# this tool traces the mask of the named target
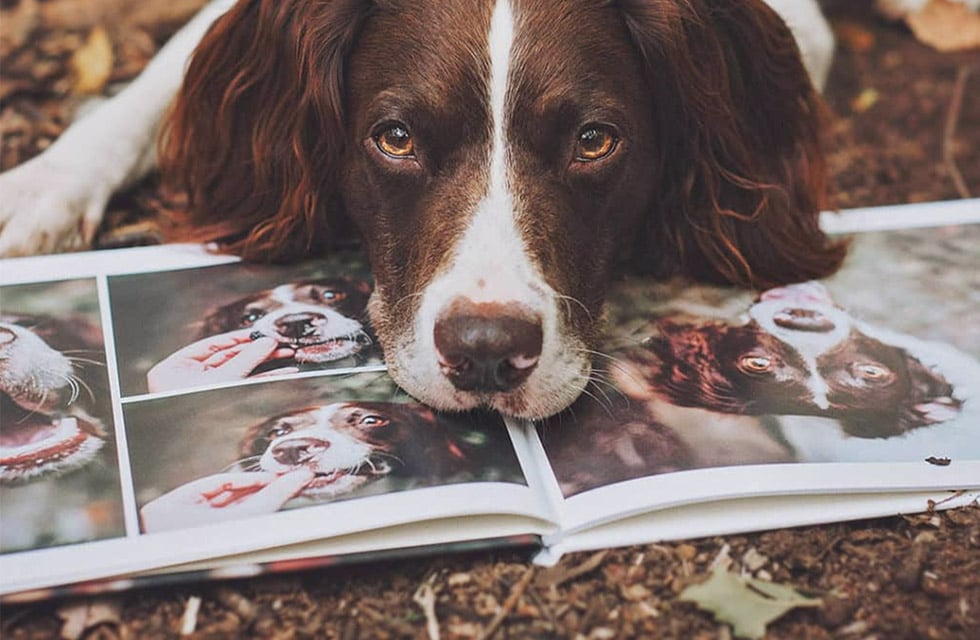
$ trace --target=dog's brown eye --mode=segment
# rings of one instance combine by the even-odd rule
[[[318,289],[314,288],[311,292],[311,298],[316,301],[334,302],[338,302],[346,298],[346,293],[328,289]]]
[[[855,376],[866,381],[873,382],[880,382],[889,379],[890,375],[890,371],[885,367],[871,363],[854,363],[852,366],[852,371]]]
[[[618,143],[618,138],[613,128],[607,125],[595,124],[584,127],[578,134],[575,159],[584,163],[601,159],[611,154],[615,149]]]
[[[241,316],[240,322],[242,326],[249,326],[260,319],[265,315],[265,312],[260,310],[248,310]]]
[[[278,425],[270,430],[267,434],[267,438],[274,439],[282,436],[287,435],[293,431],[292,427],[285,425]]]
[[[772,371],[774,364],[772,358],[768,356],[755,354],[751,354],[742,357],[739,361],[739,367],[749,373],[767,373]]]
[[[376,144],[381,151],[390,157],[398,159],[414,157],[414,143],[412,137],[407,128],[400,124],[394,124],[378,134],[375,138]]]
[[[375,415],[367,415],[361,419],[361,425],[365,426],[374,427],[379,427],[387,425],[390,421],[383,417]]]

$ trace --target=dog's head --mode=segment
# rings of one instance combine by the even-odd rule
[[[259,259],[291,259],[324,250],[356,228],[366,246],[377,282],[369,309],[393,377],[410,393],[437,408],[461,410],[484,405],[517,416],[542,417],[569,405],[589,380],[607,281],[616,265],[629,264],[658,275],[677,274],[757,286],[817,277],[836,269],[844,249],[827,241],[817,226],[825,170],[818,149],[818,103],[790,31],[761,0],[628,0],[623,2],[555,0],[338,0],[334,2],[243,0],[214,25],[194,56],[167,128],[162,153],[165,173],[189,193],[197,239],[220,240],[228,250]]]
[[[305,466],[316,474],[314,480],[302,492],[308,498],[331,498],[345,494],[373,480],[388,476],[416,479],[448,476],[463,467],[467,455],[450,437],[445,427],[428,408],[417,404],[346,402],[310,407],[273,417],[249,429],[240,443],[241,468],[283,473]]]
[[[738,326],[716,323],[687,324],[661,321],[659,334],[647,343],[653,358],[651,384],[674,403],[730,413],[755,414],[763,413],[817,415],[838,419],[846,433],[861,437],[887,437],[956,417],[962,404],[942,374],[929,368],[902,346],[888,343],[869,334],[845,311],[835,305],[823,285],[813,282],[765,291],[749,311],[749,322]]]
[[[92,393],[106,391],[95,381],[85,381],[78,374],[82,366],[96,364],[91,359],[101,341],[99,331],[82,320],[72,321],[40,316],[2,314],[0,318],[0,483],[15,483],[63,473],[80,467],[92,460],[103,445],[106,434],[99,419],[91,415],[86,407]]]
[[[202,338],[239,329],[251,328],[258,334],[276,338],[281,345],[295,350],[294,360],[299,363],[321,364],[334,361],[357,354],[372,342],[360,319],[366,315],[366,306],[370,290],[368,283],[347,278],[325,278],[285,284],[239,299],[213,310],[204,320],[201,330]]]

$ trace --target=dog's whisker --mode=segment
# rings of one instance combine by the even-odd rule
[[[608,395],[605,391],[606,388],[617,390],[614,384],[604,375],[600,372],[593,372],[589,377],[589,385],[595,388],[597,392],[601,392],[604,396],[608,398]]]
[[[600,407],[610,414],[612,405],[608,402],[608,397],[602,397],[587,388],[583,390],[582,395],[583,395],[591,399]]]
[[[74,404],[78,399],[80,391],[84,384],[82,381],[72,376],[66,377],[66,383],[70,389],[70,393],[67,402],[68,405]],[[91,389],[86,386],[84,387],[89,393],[90,397],[92,397]]]
[[[221,473],[227,473],[239,471],[243,471],[247,472],[260,470],[259,463],[261,459],[261,455],[254,455],[236,461],[224,467],[221,471]]]
[[[571,308],[570,303],[574,303],[581,307],[591,322],[593,319],[593,315],[585,304],[578,299],[572,296],[564,294],[556,293],[556,298],[564,303],[570,316],[571,314]]]
[[[410,302],[414,298],[423,296],[423,292],[414,292],[416,293],[411,293],[404,296],[397,301],[392,304],[391,311],[392,315],[396,314],[399,306],[406,303]]]

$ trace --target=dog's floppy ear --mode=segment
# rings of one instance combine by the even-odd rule
[[[173,189],[189,194],[188,219],[180,227],[192,229],[184,240],[221,242],[225,250],[253,259],[267,261],[295,259],[330,246],[340,222],[335,184],[345,135],[343,106],[345,61],[369,8],[367,0],[338,0],[330,2],[311,2],[304,0],[243,0],[215,22],[196,50],[160,138],[160,164]]]
[[[679,271],[700,279],[760,288],[827,276],[843,261],[845,245],[829,241],[818,227],[818,212],[824,204],[825,167],[820,148],[822,106],[802,63],[794,38],[779,16],[760,0],[620,0],[626,25],[640,53],[654,101],[660,160],[656,179],[658,193],[635,248],[637,267],[665,276]]]

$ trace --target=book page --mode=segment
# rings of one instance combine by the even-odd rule
[[[844,268],[831,278],[756,293],[680,282],[658,283],[630,277],[611,294],[609,339],[602,349],[605,363],[594,375],[592,387],[570,410],[538,425],[538,434],[564,502],[561,519],[565,536],[615,519],[669,507],[721,500],[786,495],[933,491],[938,501],[950,490],[980,488],[980,261],[980,223],[858,233]]]
[[[388,377],[365,311],[371,288],[370,277],[356,255],[286,267],[245,265],[181,246],[4,261],[0,341],[4,359],[0,486],[4,524],[0,533],[0,572],[4,594],[318,541],[318,554],[330,554],[330,542],[365,532],[382,530],[386,549],[430,543],[549,532],[548,505],[530,485],[521,463],[523,438],[513,438],[501,418],[493,413],[439,414],[404,395]],[[491,515],[495,526],[479,528]]]

